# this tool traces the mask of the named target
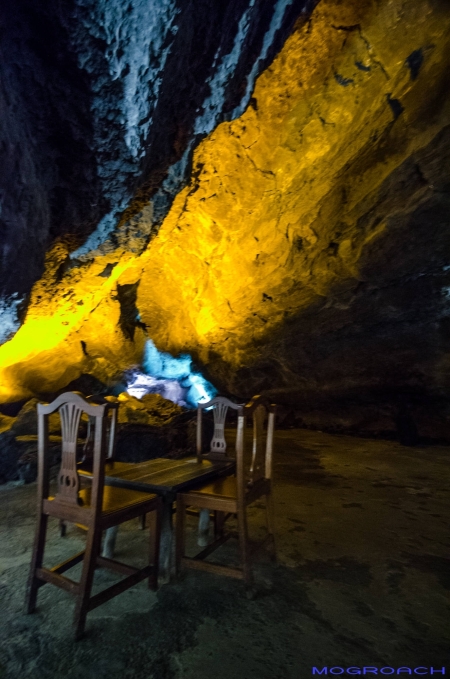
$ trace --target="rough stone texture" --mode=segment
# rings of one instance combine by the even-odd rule
[[[322,0],[307,23],[299,23],[270,67],[259,77],[249,107],[237,120],[222,123],[195,149],[190,183],[177,196],[157,235],[142,252],[117,235],[117,247],[85,261],[67,264],[70,247],[60,242],[48,252],[45,273],[33,290],[25,324],[0,350],[0,399],[12,401],[60,388],[83,373],[90,373],[110,387],[127,368],[140,363],[148,336],[161,351],[189,352],[219,390],[243,399],[263,390],[286,407],[285,416],[295,424],[376,435],[397,435],[407,443],[421,437],[448,438],[449,339],[449,189],[448,4],[436,1],[384,0],[380,3]],[[131,230],[146,225],[155,205],[145,200]]]
[[[131,396],[124,392],[117,397],[120,404],[116,454],[116,458],[121,461],[137,462],[158,457],[178,457],[189,454],[195,454],[195,413],[186,410],[165,399],[158,394],[148,394],[140,400]]]
[[[14,418],[9,416],[4,415],[0,415],[0,433],[2,433],[10,428],[14,422]]]
[[[305,679],[312,676],[312,667],[447,667],[450,640],[448,620],[449,566],[449,489],[443,481],[448,469],[448,448],[434,446],[411,451],[393,442],[374,441],[302,431],[277,432],[275,439],[275,496],[279,567],[274,570],[262,553],[258,559],[256,573],[259,596],[248,601],[238,580],[190,570],[181,581],[161,586],[155,594],[143,582],[88,614],[87,635],[81,643],[72,641],[71,618],[74,603],[70,595],[47,584],[40,589],[36,614],[23,615],[24,587],[28,573],[35,517],[35,485],[0,488],[0,592],[3,610],[0,619],[0,664],[4,679],[107,677],[111,679],[237,679]],[[57,520],[50,523],[46,563],[59,563],[85,548],[85,532],[69,525],[66,537],[61,539]],[[119,527],[116,558],[140,565],[147,556],[148,536],[134,520]],[[249,522],[251,535],[263,535],[264,511],[262,502],[252,509]],[[217,558],[234,565],[239,545],[232,539],[217,552]],[[100,590],[121,577],[98,568],[93,585]],[[188,517],[188,549],[195,553],[195,517]],[[79,565],[66,575],[78,579]]]
[[[6,431],[0,434],[0,484],[13,480],[17,480],[18,476],[17,463],[22,451],[16,443],[14,432]]]
[[[140,235],[122,233],[115,238],[141,250],[151,235],[152,226],[160,224],[189,167],[189,155],[196,138],[208,133],[218,121],[231,116],[244,97],[247,77],[251,82],[278,50],[301,12],[313,3],[271,0],[262,7],[252,0],[233,0],[224,4],[205,0],[193,3],[187,0],[137,0],[130,5],[120,0],[74,0],[37,3],[32,0],[18,0],[1,6],[0,109],[2,113],[0,194],[2,199],[0,267],[0,341],[4,341],[14,328],[17,305],[43,271],[45,253],[52,242],[62,237],[73,251],[97,228],[91,243],[96,247],[121,219],[126,224],[156,192],[155,209],[145,211],[150,221],[138,229]],[[187,151],[184,161],[173,169],[163,187],[162,180]]]
[[[30,399],[22,408],[12,424],[11,429],[15,436],[37,436],[38,432],[37,411],[36,407],[38,402],[43,402],[36,399]],[[48,429],[50,435],[61,435],[61,424],[59,414],[56,412],[50,415]],[[85,422],[80,422],[80,436],[85,435],[87,430]]]
[[[120,405],[119,410],[115,457],[120,461],[137,462],[158,457],[176,458],[196,453],[196,413],[176,405],[157,394],[149,394],[139,400],[123,392],[117,399]],[[27,483],[34,481],[37,476],[37,415],[36,404],[40,401],[34,397],[25,403],[15,418],[2,416],[0,423],[0,484],[20,478]],[[59,463],[61,454],[61,421],[58,413],[53,413],[49,419],[49,436],[52,464]],[[203,421],[204,443],[210,441],[213,434],[212,420],[207,417]],[[81,453],[82,442],[87,434],[87,417],[83,416],[80,423],[78,435]],[[106,396],[110,400],[116,400],[115,396]]]
[[[139,462],[160,457],[166,457],[174,459],[195,454],[195,424],[191,426],[193,419],[191,413],[186,413],[179,417],[171,424],[166,424],[158,426],[135,424],[131,423],[119,426],[117,438],[116,459],[125,462]]]
[[[126,392],[122,392],[117,399],[120,404],[118,419],[119,423],[131,423],[158,426],[171,423],[178,417],[186,412],[186,410],[157,394],[148,394],[140,400],[130,395]]]
[[[420,435],[448,437],[448,305],[450,122],[448,93],[446,88],[448,24],[434,5],[386,3],[384,14],[363,3],[341,5],[321,2],[308,25],[292,36],[272,67],[260,77],[254,93],[255,103],[237,122],[220,126],[195,154],[199,175],[177,200],[153,248],[148,249],[146,269],[163,281],[150,297],[151,277],[141,276],[137,303],[142,321],[149,324],[156,345],[178,351],[189,337],[219,389],[246,396],[267,390],[275,400],[295,407],[307,425],[382,434],[418,425]],[[412,72],[408,58],[418,51],[424,55],[420,70]],[[185,266],[189,272],[189,286],[185,282]]]
[[[56,1],[42,4],[19,0],[16,4],[2,3],[1,12],[0,104],[2,113],[1,138],[1,222],[0,296],[27,295],[32,284],[42,273],[45,252],[54,237],[70,234],[77,239],[83,238],[94,228],[104,209],[101,184],[97,175],[89,110],[91,89],[87,74],[79,69],[69,29],[58,14]],[[65,11],[73,9],[68,2]]]

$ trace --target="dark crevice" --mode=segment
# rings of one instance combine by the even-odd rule
[[[119,283],[117,286],[117,296],[120,306],[120,310],[119,325],[125,338],[133,342],[136,327],[138,327],[142,325],[139,319],[139,313],[136,305],[137,293],[140,281],[136,283],[120,285]]]

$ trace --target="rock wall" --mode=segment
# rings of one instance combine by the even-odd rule
[[[45,253],[52,240],[59,236],[70,236],[74,242],[84,239],[95,226],[105,208],[100,179],[97,175],[90,110],[91,84],[86,73],[78,68],[78,58],[70,38],[69,26],[65,25],[57,10],[61,2],[36,3],[19,0],[14,3],[2,3],[0,10],[1,30],[0,53],[0,101],[2,122],[0,128],[0,196],[1,202],[0,225],[0,341],[4,341],[14,328],[14,300],[24,300],[26,309],[26,297],[32,285],[42,274]],[[12,307],[7,328],[7,306]],[[65,6],[69,14],[71,9],[69,1]]]
[[[189,184],[178,193],[156,236],[148,242],[158,202],[139,188],[108,244],[70,256],[70,245],[60,241],[49,251],[44,275],[34,287],[24,325],[0,350],[1,399],[8,402],[61,387],[84,372],[112,384],[128,366],[140,363],[146,339],[150,337],[161,351],[189,351],[219,390],[243,399],[263,390],[284,405],[286,422],[353,432],[391,435],[396,429],[406,441],[418,436],[448,438],[449,376],[448,332],[449,298],[449,150],[450,120],[448,88],[450,12],[445,1],[384,0],[380,3],[321,0],[308,21],[300,21],[273,62],[258,79],[246,109],[236,120],[221,123],[195,148]]]
[[[175,195],[189,174],[192,151],[197,141],[222,120],[236,117],[246,107],[255,78],[281,47],[295,20],[314,4],[311,0],[269,0],[263,5],[252,0],[232,0],[224,4],[207,0],[135,0],[132,4],[119,0],[49,0],[43,4],[28,0],[18,0],[13,3],[2,3],[0,10],[0,109],[3,117],[0,132],[0,201],[0,342],[7,340],[23,318],[31,286],[43,274],[45,254],[55,241],[63,239],[69,251],[80,255],[101,246],[112,249],[118,241],[135,251],[142,250],[161,223]],[[127,225],[119,234],[112,232],[139,212],[142,205],[147,206],[136,235]]]
[[[289,38],[282,53],[257,82],[252,105],[238,121],[221,125],[195,153],[196,180],[179,195],[155,245],[145,255],[137,304],[156,344],[177,352],[184,346],[196,351],[219,389],[246,396],[265,390],[300,414],[296,422],[347,431],[385,433],[400,430],[401,436],[413,439],[418,428],[421,435],[449,438],[448,407],[449,369],[448,340],[450,231],[449,227],[450,123],[447,81],[449,13],[444,5],[386,2],[382,8],[366,3],[320,2],[309,23]]]

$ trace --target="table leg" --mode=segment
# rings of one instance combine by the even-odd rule
[[[210,516],[209,509],[200,509],[199,515],[198,530],[198,535],[197,542],[198,546],[204,547],[209,544],[209,530]]]
[[[173,502],[170,498],[164,497],[163,500],[162,519],[161,530],[160,549],[159,572],[159,579],[161,584],[169,582],[171,570],[174,559],[174,536],[172,515],[173,513]]]
[[[173,510],[173,502],[164,498],[163,505],[161,531],[160,552],[159,573],[160,583],[167,583],[170,579],[170,575],[174,557],[173,543],[174,537],[172,516]],[[110,559],[114,559],[115,546],[118,530],[118,526],[113,526],[105,531],[104,544],[103,542],[102,556]]]
[[[102,556],[106,558],[113,559],[114,557],[115,546],[118,530],[118,526],[114,526],[109,528],[105,531],[105,536],[103,545]]]

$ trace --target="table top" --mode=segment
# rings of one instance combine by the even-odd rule
[[[222,460],[198,460],[196,456],[177,460],[162,458],[158,458],[138,463],[128,463],[115,461],[106,463],[105,470],[105,484],[113,486],[153,492],[162,495],[171,495],[183,490],[190,489],[196,486],[219,477],[233,472],[236,464],[234,459],[226,458]]]

